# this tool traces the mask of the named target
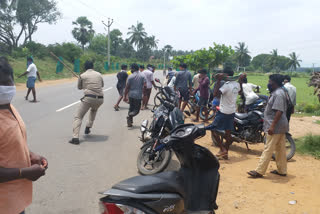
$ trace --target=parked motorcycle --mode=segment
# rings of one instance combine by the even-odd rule
[[[171,135],[161,140],[160,144],[155,147],[155,150],[162,150],[163,148],[174,151],[182,167],[177,171],[170,171],[148,176],[139,176],[133,177],[116,184],[110,189],[101,193],[105,196],[100,199],[101,214],[123,214],[127,213],[134,214],[163,214],[167,213],[174,214],[180,214],[192,212],[214,214],[214,210],[218,208],[216,201],[218,191],[220,176],[218,171],[219,167],[219,161],[209,150],[194,143],[195,139],[203,137],[206,133],[203,125],[186,124],[179,126],[172,131]]]
[[[234,123],[235,127],[233,132],[232,130],[232,138],[233,142],[239,142],[237,143],[243,142],[245,143],[248,150],[249,150],[248,144],[265,143],[265,134],[263,130],[263,121],[264,123],[263,115],[263,111],[255,110],[248,113],[236,113],[235,116]],[[290,133],[286,133],[286,138],[287,160],[290,160],[294,156],[296,148],[295,143]],[[223,141],[225,133],[225,131],[215,130],[216,133],[220,136]],[[273,155],[273,159],[275,159],[275,155]],[[213,142],[216,142],[213,137]]]
[[[188,102],[187,107],[189,108],[189,112],[192,114],[194,114],[198,105],[199,99],[200,101],[199,93],[197,93],[193,96],[191,96],[189,101]],[[207,109],[208,113],[208,120],[212,119],[215,116],[216,112],[216,108],[217,107],[213,106],[212,100],[213,102],[213,93],[210,89],[210,95],[208,101]],[[205,111],[203,107],[201,107],[200,110],[200,118],[203,120],[205,120]]]
[[[160,84],[160,86],[156,86],[156,87],[158,90],[154,98],[154,109],[160,106],[161,105],[161,101],[159,100],[164,100],[172,103],[176,106],[180,105],[179,104],[179,101],[178,96],[174,90],[174,89],[168,86],[164,86],[158,78],[156,78],[155,81],[156,82]]]
[[[158,173],[162,171],[167,167],[171,160],[172,154],[171,150],[167,150],[163,149],[159,150],[154,150],[160,143],[163,138],[169,135],[171,131],[179,125],[184,124],[184,116],[180,109],[173,104],[169,102],[162,99],[158,100],[162,103],[154,112],[153,118],[151,123],[148,128],[148,120],[143,120],[141,127],[141,141],[145,143],[141,148],[137,158],[137,167],[140,173],[144,175],[148,175]]]

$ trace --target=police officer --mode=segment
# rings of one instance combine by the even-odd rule
[[[84,96],[81,100],[81,103],[78,109],[73,122],[73,138],[68,143],[79,145],[79,133],[84,115],[90,110],[89,120],[86,126],[85,130],[85,134],[90,134],[90,130],[93,125],[97,112],[98,108],[102,105],[104,100],[103,97],[103,92],[104,82],[102,76],[99,72],[93,70],[93,62],[89,61],[86,61],[84,66],[86,71],[80,75],[78,82],[78,90],[84,90]]]

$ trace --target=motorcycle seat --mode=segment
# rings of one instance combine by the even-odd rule
[[[241,120],[248,118],[248,113],[235,113],[235,117]]]
[[[138,194],[153,193],[177,193],[181,195],[182,197],[185,193],[184,192],[183,186],[178,181],[178,172],[174,171],[168,171],[170,172],[165,172],[149,176],[138,176],[127,179],[116,184],[111,188],[130,192]]]

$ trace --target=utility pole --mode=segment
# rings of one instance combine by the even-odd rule
[[[312,63],[313,65],[313,74],[315,71],[315,64],[317,63]]]
[[[103,20],[102,22],[108,29],[108,66],[110,66],[110,28],[113,23],[113,19],[108,18],[108,24],[106,24]]]

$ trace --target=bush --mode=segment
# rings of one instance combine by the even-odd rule
[[[31,41],[32,42],[29,42],[25,45],[22,47],[28,49],[28,55],[31,55],[38,58],[42,59],[50,54],[46,46],[42,44]]]
[[[305,137],[297,140],[296,144],[297,146],[297,151],[300,153],[305,154],[309,154],[319,159],[320,157],[320,136],[317,136],[309,135]]]
[[[101,73],[105,73],[104,66],[104,62],[105,60],[103,56],[95,53],[93,52],[87,52],[81,56],[80,59],[80,68],[81,72],[84,72],[84,66],[85,62],[89,60],[94,62],[94,69],[99,72]]]
[[[66,60],[73,63],[75,59],[81,58],[80,57],[82,53],[82,49],[78,46],[72,43],[63,43],[62,45],[60,44],[49,45],[48,48],[48,52],[52,52],[59,57],[60,56],[61,56]]]
[[[314,113],[312,114],[319,113],[320,109],[320,105],[318,104],[307,104],[309,105],[305,105],[304,108],[304,112],[309,113]]]

